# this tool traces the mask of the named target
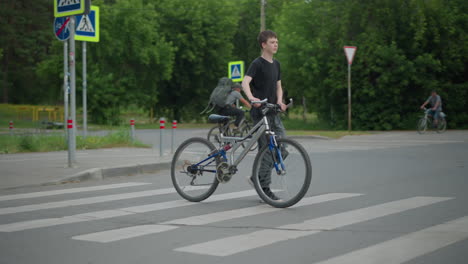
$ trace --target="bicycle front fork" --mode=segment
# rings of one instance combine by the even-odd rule
[[[274,135],[270,135],[269,146],[270,153],[271,153],[274,164],[274,166],[278,175],[282,175],[286,174],[285,167],[283,160],[283,158],[281,148],[278,144]]]

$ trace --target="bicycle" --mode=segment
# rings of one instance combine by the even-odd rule
[[[242,121],[237,131],[231,128],[231,124],[232,124],[236,121],[230,118],[218,123],[210,129],[207,135],[207,139],[211,142],[216,146],[221,146],[222,144],[220,137],[221,135],[226,136],[234,136],[241,137],[248,134],[252,126],[246,117],[243,121]],[[259,146],[255,143],[250,150],[253,151]],[[245,144],[242,144],[242,147],[245,147]],[[246,109],[245,112],[249,112]]]
[[[419,120],[417,126],[417,130],[419,134],[421,134],[425,133],[428,128],[432,127],[433,117],[430,115],[431,109],[423,108],[424,113],[423,115]],[[446,117],[445,113],[441,112],[440,111],[439,120],[439,121],[436,129],[437,133],[441,133],[445,132],[447,125],[447,123],[445,117]]]
[[[220,134],[220,139],[223,143],[222,147],[216,148],[213,143],[204,138],[194,137],[185,141],[179,146],[174,155],[171,166],[171,178],[176,191],[186,200],[194,202],[200,202],[212,195],[220,183],[228,183],[237,172],[239,163],[246,157],[251,147],[263,136],[267,136],[268,144],[257,153],[252,168],[252,178],[255,189],[262,200],[273,207],[284,208],[294,205],[302,199],[307,192],[312,178],[312,168],[309,156],[303,147],[294,140],[287,138],[278,138],[270,128],[266,114],[270,111],[281,111],[277,105],[266,103],[266,99],[261,101],[251,102],[262,104],[261,110],[263,117],[254,127],[249,130],[248,134],[242,137],[228,137]],[[228,116],[210,115],[209,120],[213,122],[225,122]],[[242,143],[246,144],[240,155],[234,160],[235,151],[240,148]]]

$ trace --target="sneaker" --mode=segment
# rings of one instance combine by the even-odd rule
[[[269,197],[271,200],[280,201],[282,200],[274,194],[269,187],[265,187],[267,188],[262,188],[264,193],[265,193],[265,195]]]

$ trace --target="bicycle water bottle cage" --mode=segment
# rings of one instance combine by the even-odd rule
[[[211,123],[222,123],[226,122],[231,118],[228,116],[224,116],[215,114],[211,114],[210,116],[209,114],[208,121]]]

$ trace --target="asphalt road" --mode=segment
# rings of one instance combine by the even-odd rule
[[[126,263],[318,263],[322,264],[347,263],[406,263],[410,264],[465,263],[468,255],[468,133],[450,131],[444,134],[417,135],[413,132],[389,133],[378,135],[347,137],[341,140],[299,140],[309,152],[313,167],[313,177],[311,187],[305,198],[293,208],[276,209],[261,203],[243,177],[249,173],[252,159],[246,158],[239,173],[227,184],[220,185],[214,195],[202,203],[185,202],[173,191],[168,170],[150,174],[59,186],[46,186],[0,192],[0,263]]]

